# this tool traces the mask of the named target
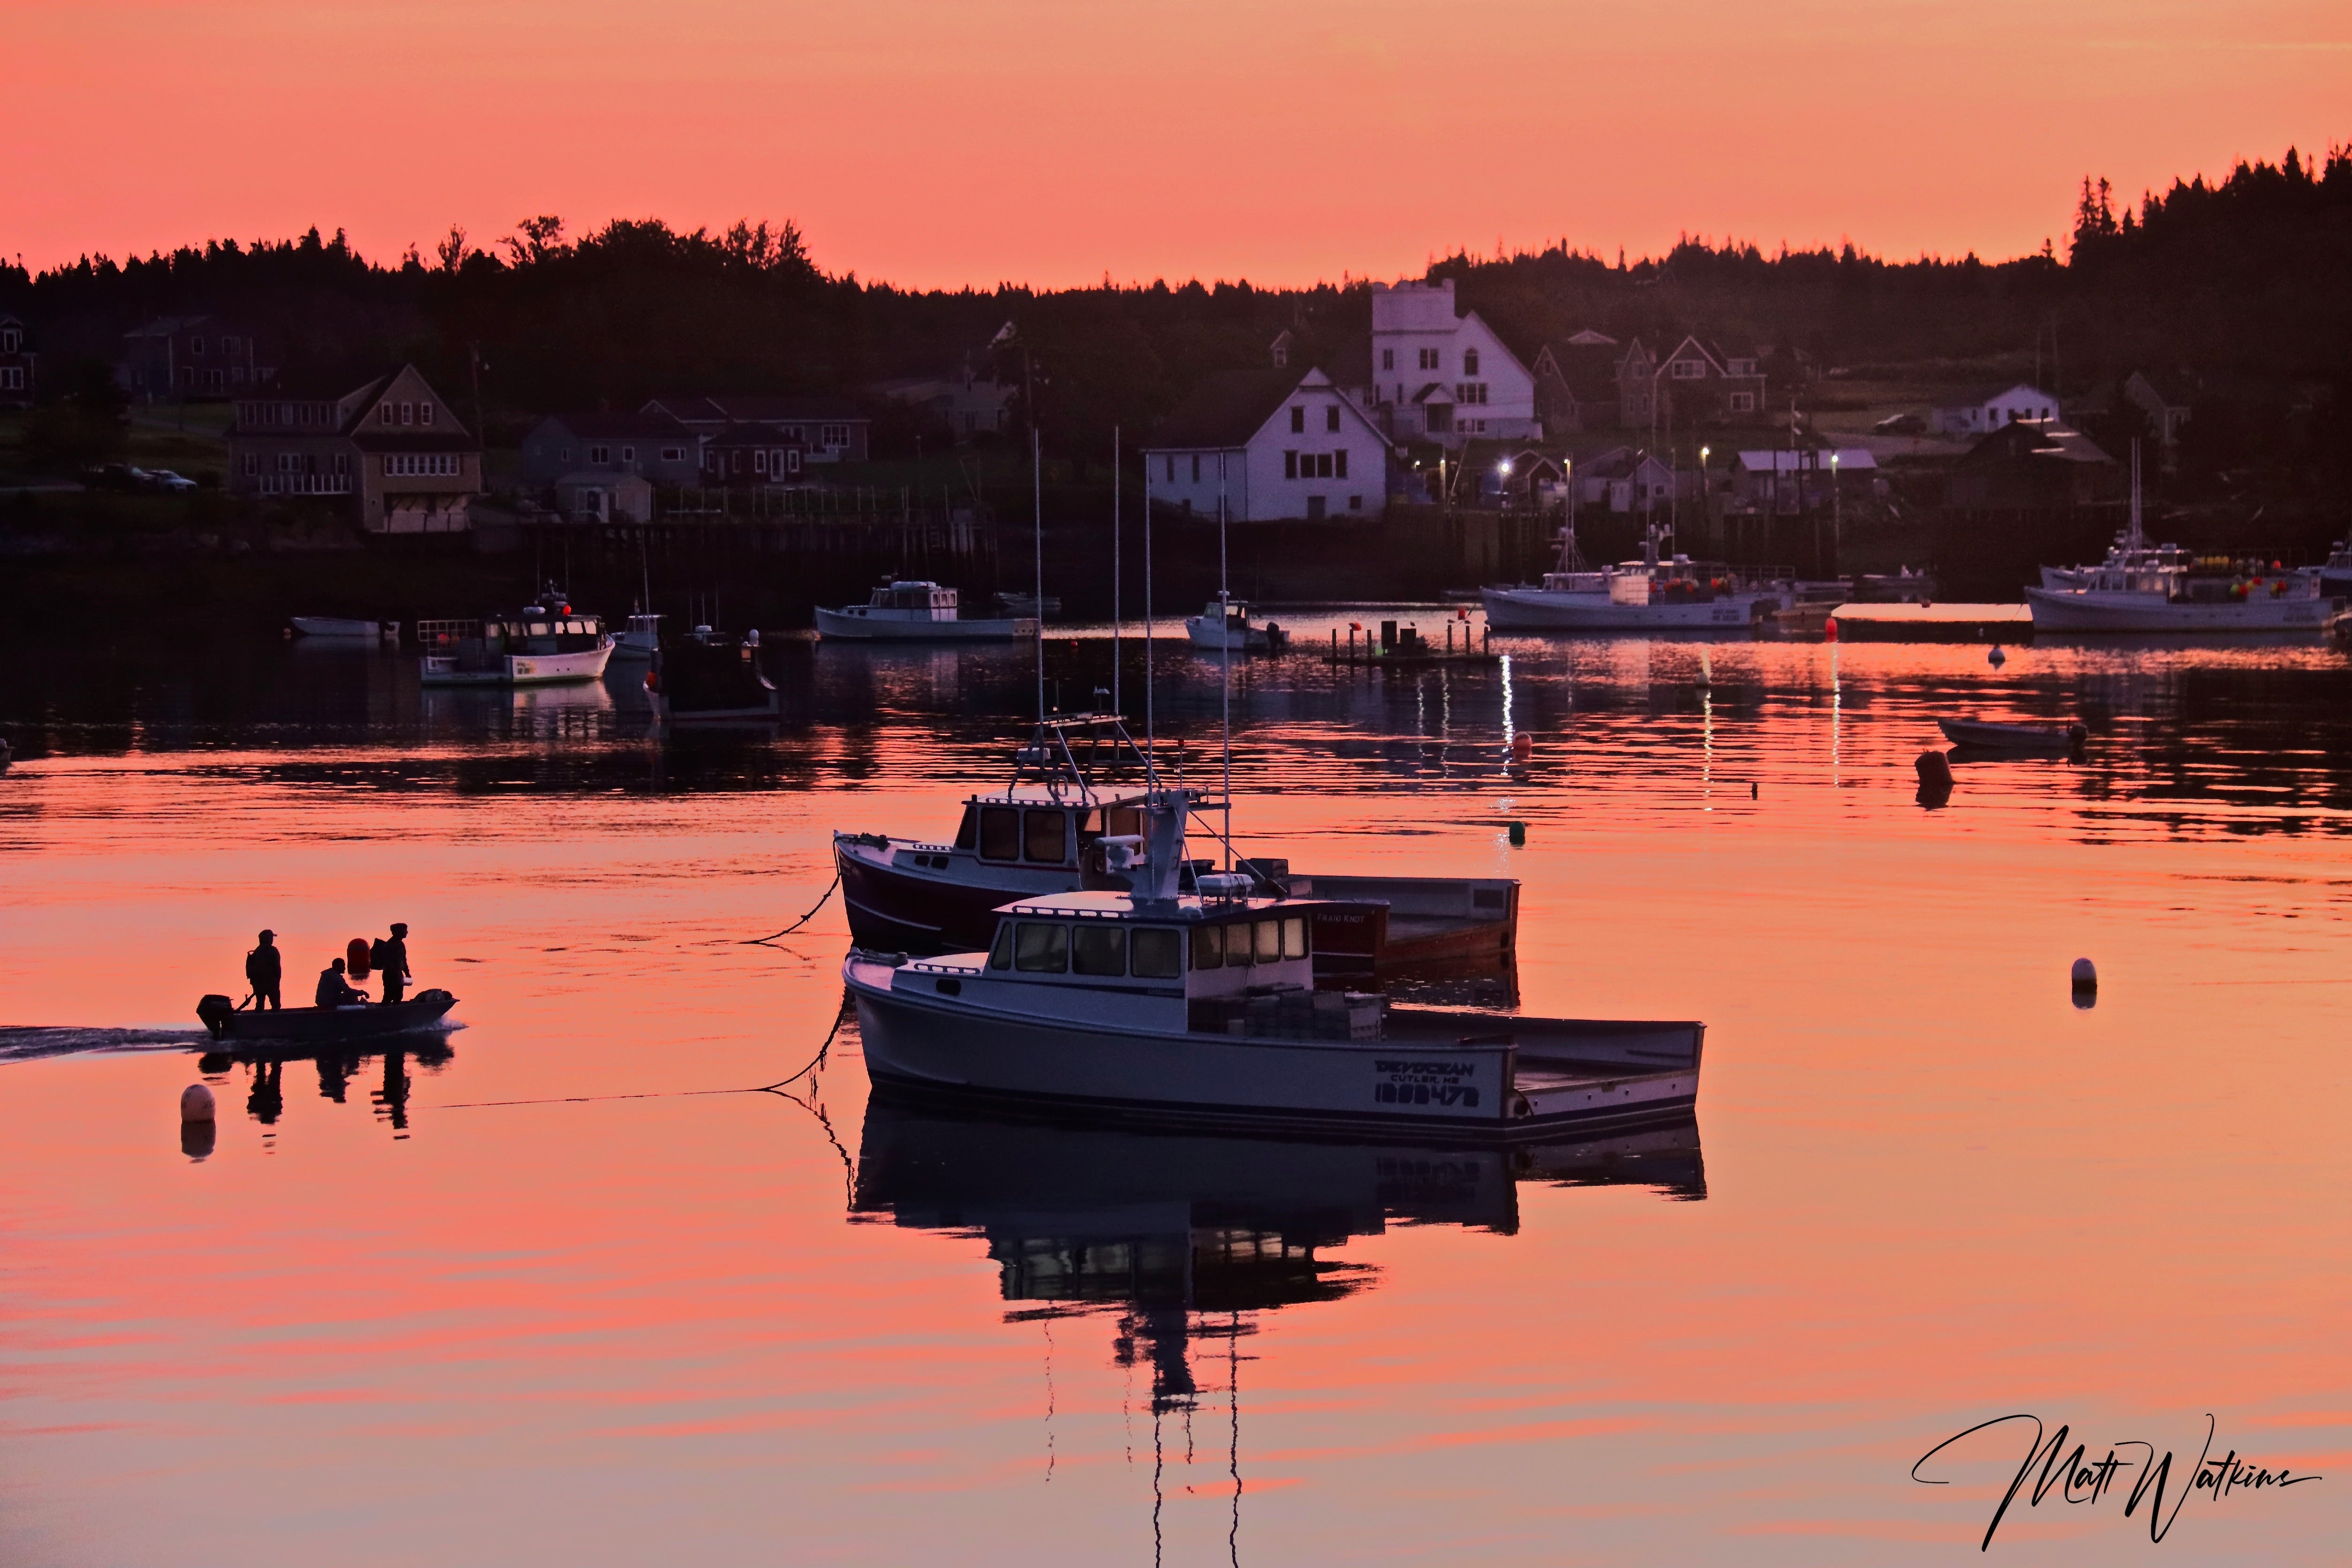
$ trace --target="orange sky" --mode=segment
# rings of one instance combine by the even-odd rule
[[[2315,0],[2263,0],[2234,7],[2095,0],[2063,5],[1830,0],[1608,5],[1505,0],[1437,7],[1377,0],[1143,6],[1036,0],[970,7],[906,0],[837,5],[563,0],[9,0],[13,78],[0,110],[0,250],[38,267],[78,255],[341,226],[373,256],[430,245],[454,220],[484,242],[530,212],[585,222],[651,214],[688,226],[758,216],[798,220],[824,268],[920,286],[1244,275],[1265,282],[1418,272],[1432,252],[1551,241],[1642,254],[1685,231],[1804,244],[1851,238],[1874,252],[2016,255],[2063,231],[2081,174],[2103,172],[2126,191],[2352,133],[2352,9]]]

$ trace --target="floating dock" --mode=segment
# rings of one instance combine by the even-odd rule
[[[1826,630],[1832,640],[2013,643],[2029,640],[2033,631],[2030,608],[2022,604],[1847,604],[1839,605],[1830,614]]]

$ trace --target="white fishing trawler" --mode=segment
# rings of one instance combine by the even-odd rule
[[[615,634],[614,657],[618,659],[651,659],[660,648],[660,624],[664,616],[659,613],[640,613],[627,616],[622,630]]]
[[[2128,526],[2100,564],[2064,571],[2044,567],[2042,585],[2024,589],[2036,632],[2081,633],[2268,633],[2323,630],[2346,601],[2325,591],[2325,574],[2221,557],[2200,557],[2173,544],[2150,545],[2144,529],[2137,445],[2133,447]]]
[[[865,641],[1014,640],[1035,636],[1039,626],[1034,616],[964,620],[959,614],[958,591],[926,580],[892,580],[874,589],[867,605],[815,609],[815,624],[822,638]]]
[[[1186,810],[1173,792],[1157,792],[1140,811],[1142,832],[1102,839],[1111,871],[1132,879],[1131,891],[1081,891],[1016,900],[1002,908],[989,950],[921,960],[853,948],[842,973],[857,1011],[868,1071],[879,1085],[1024,1110],[1180,1124],[1234,1122],[1293,1130],[1332,1128],[1456,1141],[1514,1141],[1557,1135],[1562,1128],[1618,1129],[1687,1117],[1696,1104],[1704,1026],[1695,1022],[1612,1022],[1533,1018],[1481,1010],[1399,1007],[1374,994],[1315,989],[1312,933],[1317,900],[1252,897],[1253,879],[1239,873],[1198,877],[1196,894],[1179,894]]]
[[[1571,526],[1561,529],[1559,564],[1538,584],[1486,587],[1480,592],[1489,626],[1499,632],[1585,632],[1746,629],[1782,605],[1785,595],[1724,563],[1695,561],[1684,554],[1662,555],[1661,544],[1669,531],[1655,522],[1646,530],[1643,558],[1593,571],[1583,566]]]
[[[478,621],[440,619],[418,622],[417,636],[426,651],[420,659],[420,680],[425,686],[525,686],[590,682],[601,678],[614,652],[614,641],[598,616],[578,613],[569,603],[529,605],[518,613]]]

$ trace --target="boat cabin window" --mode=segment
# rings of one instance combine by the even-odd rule
[[[1139,837],[1144,833],[1143,816],[1140,808],[1132,806],[1115,806],[1107,808],[1105,834],[1114,837]]]
[[[1071,944],[1072,973],[1097,976],[1124,976],[1127,972],[1128,932],[1120,927],[1081,924],[1073,931]]]
[[[1286,917],[1282,921],[1282,954],[1285,959],[1301,959],[1309,956],[1307,942],[1307,922],[1304,917]]]
[[[978,832],[978,807],[968,804],[964,809],[953,845],[957,849],[970,851],[976,847]]]
[[[1302,915],[1196,927],[1192,932],[1192,967],[1196,970],[1248,966],[1310,957],[1308,922]]]
[[[1068,928],[1059,923],[1024,922],[1017,922],[1014,928],[1014,967],[1019,972],[1059,973],[1066,972],[1068,965]]]
[[[1133,931],[1131,942],[1132,972],[1138,978],[1178,979],[1181,973],[1181,946],[1180,933],[1174,929],[1145,927]]]
[[[1013,930],[1012,922],[1000,921],[992,948],[989,963],[991,968],[996,970],[1007,970],[1011,968],[1013,961]]]
[[[1025,858],[1033,862],[1062,865],[1067,858],[1067,838],[1066,816],[1060,809],[1031,809],[1024,813]]]
[[[1223,961],[1223,928],[1213,925],[1202,925],[1193,929],[1192,934],[1192,966],[1197,971],[1219,967]]]
[[[1018,811],[1012,807],[987,806],[980,810],[980,854],[984,860],[1015,860],[1019,858],[1021,837]]]

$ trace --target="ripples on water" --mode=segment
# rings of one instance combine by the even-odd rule
[[[0,781],[0,1116],[5,1555],[22,1562],[1259,1561],[1944,1562],[1973,1545],[2016,1456],[1924,1489],[1905,1472],[1934,1441],[2009,1408],[2194,1448],[2209,1409],[2242,1449],[2325,1470],[2346,1446],[2347,905],[2352,670],[2328,647],[2029,647],[1995,671],[1979,647],[1511,640],[1507,670],[1335,671],[1311,651],[1346,617],[1301,617],[1302,655],[1235,666],[1236,830],[1302,867],[1522,877],[1520,985],[1530,1012],[1706,1018],[1707,1069],[1696,1125],[1507,1154],[1025,1127],[867,1100],[852,1021],[812,1077],[751,1094],[809,1059],[839,1011],[837,910],[774,948],[744,945],[807,909],[829,877],[828,828],[944,831],[961,790],[998,780],[1035,689],[1025,649],[770,648],[786,724],[658,740],[628,682],[519,696],[420,691],[405,659],[302,646],[29,654],[0,664],[0,725],[24,759]],[[272,1061],[201,1056],[188,1015],[267,923],[281,932],[289,996],[349,936],[410,921],[420,981],[458,993],[461,1032],[362,1055]],[[2352,1492],[2327,1482],[2187,1515],[2170,1543],[2212,1560],[2330,1561]],[[2086,721],[2084,759],[1968,763],[1941,810],[1918,805],[1911,763],[1946,713]],[[1159,646],[1158,728],[1195,783],[1216,772],[1217,662]],[[2004,1523],[1997,1552],[2022,1562],[2138,1561],[2138,1525],[2045,1505]],[[1047,678],[1069,707],[1113,679],[1106,637],[1053,639]],[[201,1078],[222,1105],[216,1142],[183,1146],[171,1108]],[[2099,1005],[2074,1009],[2063,976],[2080,952],[2100,959]],[[1137,715],[1142,650],[1129,639],[1119,679]]]

